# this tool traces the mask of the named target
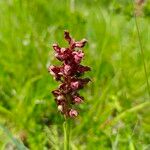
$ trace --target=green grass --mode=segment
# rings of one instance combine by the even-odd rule
[[[75,1],[75,12],[70,11],[70,0],[36,0],[32,1],[14,0],[1,0],[0,3],[0,149],[4,150],[10,147],[18,147],[16,143],[23,147],[22,143],[31,150],[63,149],[63,118],[59,113],[53,97],[50,92],[55,89],[58,85],[48,73],[47,68],[49,64],[56,64],[57,62],[54,58],[52,47],[53,43],[58,42],[62,46],[67,46],[63,38],[63,30],[68,29],[74,38],[79,40],[83,38],[88,39],[88,44],[84,49],[86,56],[82,64],[89,65],[93,70],[86,74],[92,81],[81,93],[85,98],[85,103],[79,106],[79,117],[71,122],[71,148],[74,150],[108,150],[146,150],[150,149],[150,97],[148,94],[147,84],[139,42],[139,38],[133,14],[132,1],[123,2],[123,1],[96,1]],[[143,47],[144,59],[146,65],[147,77],[150,78],[150,43],[150,27],[149,2],[147,2],[146,9],[148,15],[137,18],[141,41]]]

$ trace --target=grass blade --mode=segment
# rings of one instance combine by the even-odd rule
[[[0,129],[4,130],[3,131],[9,138],[13,143],[14,145],[15,143],[15,147],[16,146],[18,150],[29,150],[23,145],[24,144],[20,142],[20,141],[13,137],[13,135],[11,133],[4,125],[0,124]]]

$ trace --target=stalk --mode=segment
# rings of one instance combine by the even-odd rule
[[[147,85],[147,88],[149,96],[150,98],[150,85],[148,79],[148,75],[146,65],[144,54],[144,48],[143,50],[142,40],[140,34],[140,30],[138,24],[137,17],[135,13],[134,14],[134,18],[137,32],[139,42],[141,54],[142,59],[143,63],[144,71]],[[134,8],[133,0],[132,0],[133,10]]]
[[[75,11],[75,0],[70,0],[70,9],[72,13]]]
[[[64,150],[69,150],[70,148],[70,120],[67,118],[65,118],[65,120],[63,124],[64,132]]]

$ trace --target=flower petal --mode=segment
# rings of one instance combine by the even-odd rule
[[[77,69],[77,70],[79,73],[83,73],[87,71],[90,71],[92,69],[90,67],[86,66],[79,65]]]
[[[80,40],[82,41],[75,42],[75,47],[80,48],[84,47],[87,42],[87,40],[85,39]]]

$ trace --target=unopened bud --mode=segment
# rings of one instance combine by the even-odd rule
[[[63,106],[62,105],[58,105],[58,110],[62,112],[63,110]]]
[[[63,100],[64,98],[64,96],[63,95],[59,95],[57,98],[57,100]]]

